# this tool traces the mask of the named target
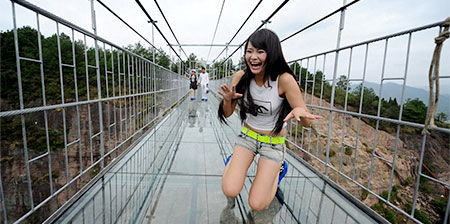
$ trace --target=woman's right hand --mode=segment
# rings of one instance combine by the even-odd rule
[[[242,97],[243,95],[239,93],[236,93],[235,87],[234,84],[231,88],[231,89],[226,85],[228,84],[223,84],[219,86],[223,91],[224,92],[219,91],[217,92],[221,95],[222,95],[225,101],[229,101],[229,102],[233,100],[233,99],[237,99]]]

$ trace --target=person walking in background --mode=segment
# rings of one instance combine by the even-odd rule
[[[218,117],[222,123],[226,123],[226,118],[231,116],[238,103],[240,108],[240,116],[243,126],[234,146],[233,154],[227,158],[222,179],[222,190],[234,207],[234,199],[242,189],[248,169],[257,154],[260,154],[256,174],[249,192],[248,203],[253,210],[264,210],[272,201],[277,191],[277,187],[287,170],[285,138],[286,132],[286,122],[293,118],[297,120],[302,126],[309,126],[312,120],[322,117],[309,113],[304,101],[299,87],[294,77],[294,73],[286,62],[283,55],[280,41],[275,33],[267,29],[261,29],[250,36],[245,45],[245,57],[246,69],[234,73],[230,88],[224,83],[220,87],[222,91],[217,92],[223,97],[218,109]]]
[[[208,88],[210,87],[208,86],[209,80],[209,75],[206,71],[205,67],[202,67],[200,76],[199,77],[199,84],[201,85],[202,93],[202,101],[207,101],[207,94],[209,90]]]
[[[196,98],[196,92],[197,88],[198,80],[195,69],[192,69],[190,77],[188,78],[190,81],[190,94],[191,100],[195,100]]]

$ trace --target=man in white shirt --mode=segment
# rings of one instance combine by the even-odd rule
[[[208,88],[209,79],[209,75],[206,71],[205,67],[202,67],[201,72],[199,78],[199,84],[201,85],[202,93],[202,101],[207,101],[207,94],[206,96],[209,86]]]

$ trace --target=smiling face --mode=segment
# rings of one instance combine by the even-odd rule
[[[245,54],[245,59],[247,64],[254,75],[264,75],[265,63],[267,57],[267,53],[265,50],[256,48],[253,46],[251,42],[248,42],[248,45]]]

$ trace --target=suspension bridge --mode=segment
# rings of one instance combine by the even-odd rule
[[[358,0],[347,3],[281,40],[283,42],[335,16],[339,16],[336,48],[288,61],[304,94],[304,99],[311,111],[324,117],[310,127],[303,127],[293,120],[287,124],[288,172],[279,187],[282,193],[263,211],[252,211],[247,203],[249,189],[256,173],[257,158],[251,166],[242,191],[237,198],[236,206],[229,206],[221,188],[221,178],[226,158],[231,152],[242,123],[235,112],[229,119],[229,125],[222,125],[216,117],[220,98],[217,94],[221,83],[231,83],[232,64],[226,62],[243,47],[245,40],[231,44],[262,1],[258,2],[232,38],[225,45],[213,43],[225,0],[218,18],[211,44],[181,44],[156,0],[157,6],[177,43],[170,43],[140,0],[135,2],[178,59],[167,68],[155,63],[156,47],[108,6],[106,2],[91,0],[92,32],[45,10],[45,5],[40,6],[21,0],[11,0],[13,29],[2,34],[2,57],[11,67],[5,67],[2,62],[1,137],[0,220],[4,223],[306,223],[350,223],[427,222],[448,223],[450,207],[449,195],[450,179],[445,179],[450,167],[448,139],[450,128],[440,123],[405,120],[408,83],[415,56],[430,60],[432,55],[418,55],[413,47],[414,39],[429,31],[442,38],[441,46],[448,35],[449,19],[401,31],[341,47],[341,33],[344,27],[346,10],[359,4]],[[188,47],[210,47],[208,58],[212,47],[224,47],[213,63],[226,53],[219,70],[206,65],[212,78],[207,101],[189,100],[185,73],[200,65],[184,59]],[[122,22],[154,49],[151,61],[96,34],[95,7],[102,7]],[[397,82],[402,95],[395,101],[399,109],[387,116],[384,109],[388,101],[382,98],[388,82]],[[449,74],[439,74],[439,69],[429,76],[423,75],[423,81],[431,83],[429,108],[433,108],[433,100],[439,96],[439,82],[449,84]],[[387,73],[392,43],[404,50],[398,56],[404,59],[395,75]],[[376,91],[366,88],[370,67],[374,56],[380,62],[378,75],[379,87]],[[17,26],[18,8],[29,10],[36,18],[35,29]],[[43,37],[40,26],[43,19],[55,23],[57,32],[51,37]],[[255,30],[263,28],[289,1],[283,1]],[[448,163],[435,169],[428,163],[430,154]],[[348,85],[340,86],[338,73],[344,67]],[[359,84],[359,92],[350,92],[351,84]],[[440,68],[448,66],[448,61],[441,60]],[[371,93],[379,96],[367,102]],[[434,116],[434,111],[428,110],[427,117]],[[229,55],[229,46],[236,49]],[[67,33],[59,32],[63,26]]]

